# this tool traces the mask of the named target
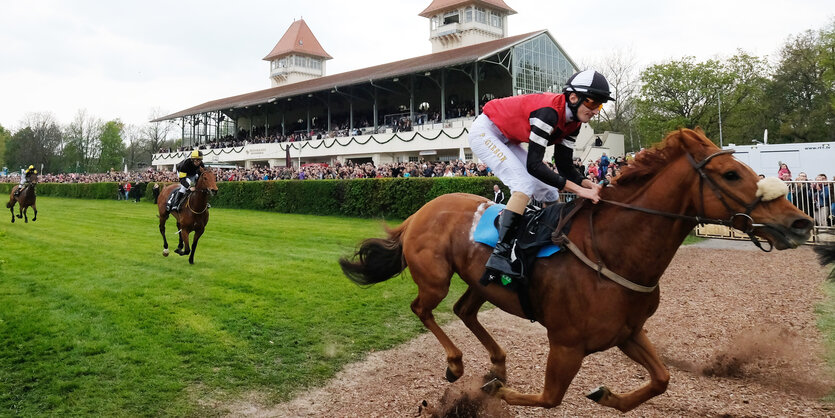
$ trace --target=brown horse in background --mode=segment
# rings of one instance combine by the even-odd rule
[[[638,389],[618,394],[601,385],[586,396],[600,404],[625,412],[666,391],[670,375],[644,330],[645,321],[655,312],[660,300],[658,282],[684,239],[699,222],[741,226],[752,236],[760,237],[779,249],[793,248],[807,241],[814,222],[785,199],[785,184],[774,179],[762,180],[748,167],[714,145],[702,132],[685,129],[672,132],[653,149],[640,152],[611,186],[602,189],[600,204],[581,201],[567,237],[580,255],[565,251],[537,260],[525,292],[534,318],[547,329],[549,348],[542,393],[522,393],[506,386],[506,353],[476,318],[480,308],[487,300],[508,313],[525,318],[519,295],[495,283],[485,287],[478,283],[492,248],[473,241],[473,230],[485,208],[494,203],[483,197],[465,194],[449,194],[434,199],[388,233],[388,238],[363,240],[353,258],[339,260],[344,273],[357,284],[367,285],[388,280],[408,267],[419,291],[410,308],[443,345],[447,360],[446,378],[453,382],[464,374],[463,355],[434,319],[432,312],[447,295],[453,273],[457,273],[469,286],[454,306],[455,313],[487,349],[492,366],[483,389],[513,405],[552,407],[558,406],[586,356],[615,346],[649,371],[650,381]],[[590,259],[586,265],[579,256]]]
[[[35,189],[35,183],[32,182],[23,187],[18,196],[15,196],[15,192],[22,186],[18,185],[13,187],[10,193],[10,199],[7,205],[11,213],[11,222],[14,223],[15,219],[14,208],[15,204],[19,204],[19,213],[16,218],[23,218],[25,223],[28,223],[28,217],[27,213],[29,206],[34,210],[33,223],[37,218],[36,198]]]
[[[194,265],[194,257],[199,239],[203,234],[209,219],[209,196],[217,193],[216,175],[212,170],[201,168],[194,192],[188,192],[179,210],[169,213],[177,220],[179,243],[174,252],[182,256],[189,255],[189,263]],[[167,257],[169,253],[168,244],[165,233],[165,225],[169,215],[166,211],[166,204],[171,193],[181,185],[176,183],[164,187],[157,200],[159,215],[159,229],[163,238],[164,246],[163,255]],[[189,244],[189,235],[193,230],[194,236],[191,248]]]

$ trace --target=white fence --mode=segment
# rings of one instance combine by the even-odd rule
[[[791,181],[787,183],[789,187],[789,194],[787,198],[799,209],[815,220],[815,224],[808,244],[815,244],[835,241],[835,181]],[[718,225],[698,225],[695,230],[697,236],[712,238],[739,239],[749,239],[747,235],[738,230]]]

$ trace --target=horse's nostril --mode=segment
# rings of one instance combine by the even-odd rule
[[[801,218],[792,223],[791,227],[793,228],[791,229],[802,230],[807,231],[812,229],[814,225],[809,219]]]

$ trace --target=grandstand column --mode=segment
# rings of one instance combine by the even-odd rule
[[[473,73],[474,87],[474,116],[478,116],[480,114],[479,101],[479,82],[478,65],[478,61],[473,62],[474,75]]]
[[[442,127],[446,120],[445,102],[446,103],[445,93],[445,89],[446,73],[445,69],[441,69],[441,88],[440,86],[441,92],[441,119]]]

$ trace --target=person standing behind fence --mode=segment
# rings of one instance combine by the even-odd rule
[[[827,182],[827,176],[824,174],[818,174],[816,177],[816,183],[813,183],[811,187],[812,191],[812,204],[814,212],[814,217],[816,225],[821,226],[831,226],[831,208],[833,201],[833,194],[832,185]]]
[[[499,186],[494,184],[493,189],[494,194],[493,201],[496,203],[503,203],[505,198],[503,191],[499,188]]]

